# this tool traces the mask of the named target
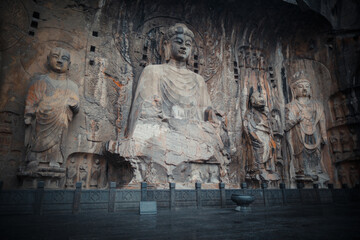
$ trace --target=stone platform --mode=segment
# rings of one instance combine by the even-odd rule
[[[135,211],[125,211],[113,213],[80,213],[76,215],[49,215],[45,216],[35,215],[24,215],[0,216],[0,225],[1,239],[35,239],[67,239],[71,240],[126,239],[235,239],[293,239],[359,239],[360,233],[360,205],[352,203],[347,204],[331,204],[277,207],[259,207],[253,208],[251,213],[240,213],[231,208],[224,208],[180,209],[172,211],[163,209],[159,211],[157,215],[146,215],[141,216]]]

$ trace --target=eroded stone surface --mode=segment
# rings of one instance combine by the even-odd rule
[[[130,182],[140,176],[144,179],[154,174],[164,181],[175,178],[179,181],[189,181],[191,175],[205,183],[221,181],[222,171],[221,162],[225,163],[229,183],[236,187],[247,179],[247,163],[255,161],[254,144],[249,138],[244,124],[249,107],[249,97],[251,89],[261,89],[267,108],[266,117],[270,123],[270,135],[273,140],[275,172],[287,186],[296,187],[291,168],[292,149],[298,147],[284,135],[286,113],[284,108],[294,99],[291,91],[292,75],[301,71],[307,74],[312,87],[313,96],[323,107],[329,143],[322,148],[322,160],[329,176],[329,181],[338,187],[345,183],[351,187],[356,185],[360,170],[359,161],[359,95],[359,21],[358,14],[360,7],[358,2],[341,3],[337,1],[314,3],[307,1],[266,1],[259,4],[255,1],[132,1],[22,1],[1,1],[0,62],[1,67],[0,122],[0,173],[5,189],[19,186],[18,171],[20,166],[26,166],[25,128],[24,119],[26,97],[32,76],[44,76],[49,73],[45,59],[52,48],[59,47],[70,52],[72,64],[67,72],[68,78],[78,87],[79,111],[69,122],[66,138],[62,139],[60,151],[54,151],[53,162],[63,166],[56,174],[61,176],[60,187],[71,187],[73,183],[83,179],[87,188],[107,188],[106,181],[116,181],[120,187],[135,187]],[[141,79],[140,75],[165,64],[170,51],[165,52],[164,37],[168,28],[177,22],[185,23],[192,32],[192,50],[188,57],[186,67],[191,73],[201,75],[215,116],[212,123],[201,123],[193,122],[185,127],[177,122],[143,122],[144,128],[139,127],[137,141],[155,144],[156,153],[150,149],[136,149],[159,161],[150,169],[144,166],[136,173],[129,161],[121,161],[118,154],[111,154],[105,150],[105,144],[111,140],[115,143],[113,151],[131,144],[126,133],[130,133],[129,118],[132,103]],[[172,111],[179,117],[194,114],[175,107]],[[137,152],[133,163],[146,162],[150,160]],[[180,163],[187,159],[199,160],[201,154],[200,161],[209,163]],[[247,183],[251,187],[259,187],[259,181],[251,181]],[[35,180],[47,174],[47,169],[34,176]],[[183,138],[185,129],[194,135],[189,138]],[[160,137],[153,140],[147,135],[152,132]],[[36,181],[30,181],[27,186],[36,186]],[[202,145],[205,139],[211,139],[209,144]],[[193,101],[185,96],[182,101]],[[217,187],[216,183],[208,184],[212,187]],[[170,139],[165,143],[161,138]],[[51,186],[59,186],[55,181]],[[101,159],[98,166],[96,158]],[[167,147],[174,150],[166,151]]]

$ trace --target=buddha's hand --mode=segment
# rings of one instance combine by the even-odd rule
[[[304,117],[302,112],[300,109],[300,112],[298,114],[297,119],[296,119],[298,123],[302,121],[303,121]]]
[[[205,115],[204,120],[217,125],[220,125],[221,123],[217,118],[214,111],[211,107],[208,107],[205,111]]]
[[[73,112],[76,113],[79,111],[79,103],[76,99],[72,98],[69,98],[68,103],[68,105]]]
[[[327,145],[328,144],[328,140],[327,137],[322,137],[322,141],[321,142],[323,145]]]

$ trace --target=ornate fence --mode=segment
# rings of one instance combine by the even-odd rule
[[[175,189],[175,184],[171,183],[168,190],[158,190],[148,189],[146,183],[142,183],[140,189],[116,189],[116,183],[110,183],[110,188],[105,190],[82,190],[80,181],[76,185],[76,189],[72,190],[50,190],[44,189],[44,184],[40,182],[37,189],[29,190],[0,190],[0,215],[19,214],[72,214],[94,212],[115,212],[129,210],[138,210],[140,201],[156,201],[158,208],[168,208],[195,207],[199,208],[206,207],[234,207],[235,205],[231,200],[231,195],[235,193],[251,195],[255,196],[255,202],[251,205],[254,207],[265,207],[291,205],[314,204],[347,203],[360,200],[360,189],[320,189],[316,188],[312,189],[242,189],[226,189],[223,183],[219,184],[219,189],[201,189],[201,184],[197,183],[194,189],[179,190]]]

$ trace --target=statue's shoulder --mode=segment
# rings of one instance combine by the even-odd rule
[[[143,73],[157,73],[163,70],[164,64],[159,64],[161,65],[157,64],[159,65],[150,65],[146,66],[143,70]]]
[[[161,65],[147,65],[143,70],[140,77],[140,81],[143,82],[153,81],[155,80],[162,74],[163,70],[163,66]]]
[[[189,70],[195,77],[198,82],[199,82],[200,86],[206,86],[205,80],[204,79],[201,75],[190,70]]]
[[[324,107],[323,108],[323,104],[319,101],[314,99],[315,100],[312,100],[313,103],[318,110],[322,111]]]
[[[295,101],[294,100],[290,102],[285,105],[285,108],[292,109],[295,105]]]
[[[78,90],[79,92],[78,87],[78,86],[74,81],[70,80],[68,80],[69,85],[69,89],[70,89],[77,93],[78,95]]]
[[[47,74],[35,73],[35,74],[31,76],[30,81],[30,85],[38,84],[42,82],[46,83],[48,78]]]

